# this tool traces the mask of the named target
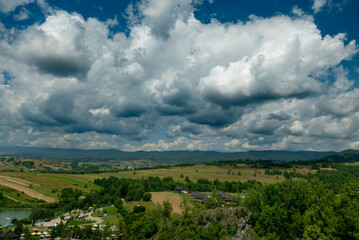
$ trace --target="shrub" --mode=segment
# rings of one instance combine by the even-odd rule
[[[145,193],[143,197],[143,201],[146,201],[147,202],[151,200],[152,196],[150,193]]]
[[[146,207],[138,205],[137,205],[133,207],[133,213],[145,212],[146,211]]]

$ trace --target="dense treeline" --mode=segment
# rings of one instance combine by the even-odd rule
[[[30,169],[34,167],[34,161],[25,161],[21,162],[22,166],[24,166],[26,168]]]
[[[123,199],[126,201],[135,201],[142,200],[146,192],[167,191],[171,191],[177,186],[187,188],[191,191],[211,192],[215,190],[219,190],[230,193],[241,192],[249,189],[253,187],[261,186],[261,183],[254,180],[250,180],[246,182],[234,181],[232,182],[215,180],[211,181],[207,179],[199,179],[195,182],[186,177],[184,183],[174,181],[172,177],[162,178],[149,176],[147,179],[122,179],[114,177],[100,179],[96,179],[94,183],[102,187],[102,190],[98,192],[94,191],[87,195],[84,200],[73,199],[70,201],[63,201],[66,209],[71,209],[79,207],[90,206],[94,204],[99,205],[114,204],[116,200]],[[283,171],[283,175],[287,180],[302,178],[310,181],[315,178],[319,178],[326,188],[331,189],[334,193],[339,194],[342,184],[351,180],[359,180],[359,166],[347,166],[342,164],[332,165],[332,167],[335,167],[336,171],[327,171],[319,170],[318,173],[306,175],[301,174],[294,171]],[[267,174],[280,174],[280,171],[275,169],[271,170],[268,169]],[[81,193],[73,193],[67,194],[72,197],[81,196]]]
[[[175,182],[172,177],[169,177],[161,179],[158,177],[151,177],[151,176],[146,179],[122,179],[113,177],[98,179],[93,182],[103,188],[100,192],[94,192],[84,199],[87,204],[91,204],[97,198],[97,204],[111,204],[115,203],[116,199],[124,199],[127,201],[136,201],[141,200],[146,192],[167,191],[172,190],[177,186],[181,186],[187,188],[191,191],[197,191],[210,192],[216,189],[231,193],[236,192],[240,192],[243,190],[248,189],[256,185],[261,185],[259,182],[252,180],[243,183],[239,181],[235,182],[227,182],[229,181],[222,182],[217,179],[213,181],[205,179],[198,179],[196,183],[191,181],[188,179],[186,183]]]
[[[247,182],[233,181],[232,182],[226,181],[222,182],[217,179],[213,181],[206,179],[198,179],[196,183],[192,181],[187,177],[185,178],[185,182],[175,182],[172,177],[162,178],[149,176],[147,179],[132,179],[112,177],[107,178],[97,179],[93,182],[103,188],[99,191],[92,191],[83,198],[79,199],[84,193],[77,189],[67,188],[62,189],[59,195],[60,205],[64,210],[68,210],[80,208],[81,209],[90,207],[94,205],[99,206],[103,206],[117,203],[120,201],[140,201],[138,200],[148,201],[152,198],[148,196],[148,192],[173,191],[176,186],[180,186],[186,188],[190,191],[212,192],[216,190],[219,190],[230,193],[241,192],[257,185],[261,185],[261,183],[254,180],[248,180]]]
[[[334,170],[320,170],[315,174],[303,175],[302,177],[309,180],[314,178],[318,178],[330,188],[337,193],[340,191],[343,184],[352,180],[354,180],[359,181],[359,166],[353,165],[347,165],[336,163],[332,163],[331,166]]]
[[[340,185],[340,192],[337,194],[317,178],[314,178],[309,181],[301,180],[294,181],[290,180],[276,184],[262,186],[258,186],[251,190],[246,200],[246,205],[252,214],[252,219],[256,232],[260,236],[265,236],[271,239],[359,239],[359,181],[351,181]]]
[[[60,197],[61,207],[67,210],[90,207],[94,205],[99,206],[103,206],[113,204],[118,204],[122,201],[137,201],[141,200],[148,201],[151,199],[145,194],[149,192],[168,191],[173,191],[176,186],[181,186],[187,188],[191,191],[196,191],[211,192],[218,190],[231,193],[239,192],[262,184],[254,180],[250,180],[243,183],[239,181],[227,182],[229,181],[222,182],[217,179],[213,181],[205,179],[198,179],[197,182],[193,182],[187,177],[185,183],[175,182],[172,177],[162,178],[149,176],[147,179],[132,179],[118,178],[112,176],[108,178],[97,179],[93,182],[103,188],[99,191],[92,191],[86,195],[84,199],[78,199],[82,194],[82,192],[78,190],[74,190],[71,188],[66,188],[62,190],[59,197]]]
[[[170,169],[175,166],[176,167],[182,167],[193,166],[196,164],[192,163],[187,163],[183,164],[169,165],[160,165],[149,167],[142,167],[136,168],[136,170],[140,170],[157,169]]]
[[[246,159],[248,160],[244,160],[238,159],[240,160],[228,161],[217,161],[205,163],[204,165],[221,166],[236,166],[239,164],[244,164],[249,165],[255,168],[260,168],[271,169],[272,167],[283,168],[291,168],[294,162],[283,162],[268,160],[252,160]]]

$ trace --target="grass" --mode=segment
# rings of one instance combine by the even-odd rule
[[[66,177],[59,175],[44,175],[42,176],[53,178],[60,180],[62,180],[70,182],[84,188],[87,188],[98,191],[101,190],[101,186],[100,188],[99,186],[94,184],[88,183],[74,179],[75,178],[67,177],[66,175]],[[74,175],[68,175],[74,177],[76,176]]]
[[[133,207],[137,205],[143,206],[146,207],[146,210],[154,210],[158,208],[158,205],[154,203],[151,201],[147,202],[141,201],[133,201],[129,202],[123,203],[124,208],[128,211],[131,212],[133,211]]]
[[[253,168],[250,166],[243,164],[239,164],[236,166],[214,166],[199,164],[192,166],[175,166],[168,169],[157,169],[135,170],[136,174],[134,175],[134,171],[121,171],[117,173],[82,174],[46,174],[23,172],[0,172],[0,175],[4,175],[25,180],[31,183],[33,189],[45,195],[57,198],[62,189],[70,187],[85,192],[89,192],[92,190],[100,190],[101,188],[93,183],[95,179],[113,176],[121,178],[130,178],[135,179],[146,178],[150,176],[158,176],[162,178],[171,177],[176,181],[180,182],[184,182],[185,177],[188,176],[190,180],[195,182],[199,179],[207,179],[212,181],[216,179],[223,181],[239,181],[244,182],[250,180],[256,180],[263,183],[277,183],[285,180],[284,176],[268,175],[264,175],[265,169],[263,168]],[[315,173],[317,170],[311,170],[309,166],[300,166],[294,170],[302,174]],[[285,169],[283,168],[272,168],[283,171],[293,171],[294,168]],[[237,175],[239,171],[242,175]]]
[[[118,212],[118,209],[116,207],[112,206],[107,206],[106,208],[105,206],[103,210],[105,211],[97,210],[90,215],[94,217],[99,217],[100,215],[104,216],[107,212],[107,214],[114,214]],[[105,212],[106,210],[106,213]]]
[[[36,199],[31,197],[19,191],[4,186],[0,186],[0,192],[4,193],[4,194],[9,196],[21,202],[35,202],[38,200]]]
[[[71,220],[67,225],[75,226],[89,224],[95,223],[97,221],[89,221],[75,220]]]
[[[118,225],[120,221],[120,218],[116,218],[118,217],[115,215],[108,215],[110,216],[106,216],[104,220],[104,224],[107,225],[111,226],[114,225]]]
[[[54,170],[63,169],[65,169],[65,164],[63,163],[55,163],[50,161],[35,159],[17,159],[15,160],[23,162],[26,161],[33,161],[34,163],[34,168],[40,170],[44,170],[46,166]]]
[[[348,162],[343,164],[346,165],[350,165],[348,166],[353,165],[354,166],[359,165],[359,161],[355,162]]]
[[[118,209],[116,207],[112,206],[108,206],[103,209],[109,214],[117,213],[118,211]]]
[[[159,204],[162,205],[163,201],[169,201],[171,204],[173,208],[173,212],[179,214],[183,211],[182,210],[180,206],[183,200],[181,196],[176,193],[172,192],[151,192],[152,196],[152,200],[155,204]]]
[[[232,195],[239,199],[239,203],[243,204],[245,200],[246,196],[246,193],[231,193]]]
[[[190,203],[191,203],[192,200],[190,195],[180,195],[185,202]]]
[[[223,166],[208,166],[199,164],[194,166],[174,167],[167,169],[157,169],[135,170],[136,174],[133,174],[134,171],[121,171],[117,173],[84,174],[76,175],[76,179],[85,183],[93,183],[94,180],[100,178],[107,178],[111,176],[115,176],[121,178],[130,178],[135,179],[146,178],[150,176],[158,176],[162,178],[168,177],[172,177],[175,181],[184,182],[185,177],[188,176],[193,181],[197,181],[199,178],[213,180],[218,179],[221,181],[239,181],[256,180],[265,183],[274,183],[286,180],[283,176],[276,177],[276,176],[264,174],[265,169],[255,169],[243,164],[235,167]],[[309,172],[317,172],[314,170],[302,169],[298,169],[295,171],[305,174]],[[237,175],[239,170],[242,175]],[[230,174],[227,173],[230,168],[231,170]],[[254,176],[255,170],[257,170],[256,176]],[[292,169],[287,169],[287,171],[292,171]],[[180,178],[182,174],[184,178]],[[286,169],[280,169],[283,171]]]
[[[244,164],[239,164],[236,166],[214,166],[198,164],[193,166],[176,166],[169,169],[157,169],[135,170],[136,174],[133,174],[134,171],[123,171],[116,173],[87,174],[79,176],[83,182],[92,181],[97,178],[113,176],[124,178],[146,178],[150,176],[158,176],[162,178],[168,177],[172,177],[175,181],[184,182],[185,177],[188,176],[192,181],[196,181],[201,178],[211,180],[219,179],[221,181],[241,181],[256,180],[263,183],[275,183],[286,180],[283,176],[267,175],[264,174],[265,170],[264,168],[256,168],[256,169]],[[313,173],[317,170],[310,170],[309,167],[304,166],[304,167],[296,169],[296,172],[303,174]],[[282,171],[294,171],[290,167],[289,169],[277,168]],[[237,174],[241,171],[241,175]],[[227,173],[230,169],[230,174]],[[180,176],[183,175],[183,178]]]
[[[29,208],[29,204],[22,204],[9,199],[5,197],[2,199],[0,199],[0,209],[18,208]]]
[[[25,180],[31,183],[33,189],[45,195],[57,198],[59,193],[63,188],[67,188],[69,187],[80,190],[84,192],[89,192],[93,189],[100,189],[100,187],[94,184],[87,183],[80,180],[75,179],[79,175],[69,175],[72,177],[63,176],[56,174],[43,174],[23,172],[2,172],[0,175],[4,175]],[[86,183],[88,187],[85,188]]]
[[[101,214],[103,217],[104,213],[102,211],[98,210],[97,210],[90,215],[93,217],[99,217]]]
[[[0,167],[0,171],[17,171],[20,169],[17,167],[15,167],[7,165],[5,166],[6,165],[1,165]]]

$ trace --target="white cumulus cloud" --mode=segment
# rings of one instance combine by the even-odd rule
[[[327,4],[328,0],[314,0],[313,3],[312,9],[314,10],[314,13],[317,13],[321,11],[323,7]]]
[[[25,5],[29,3],[34,2],[34,0],[0,0],[0,11],[4,13],[7,13],[13,11],[19,6]]]
[[[356,141],[359,110],[357,98],[358,94],[341,63],[357,55],[358,47],[354,40],[347,39],[344,33],[323,36],[311,17],[302,14],[294,16],[278,15],[266,18],[251,16],[246,22],[220,23],[214,19],[205,25],[194,16],[195,7],[191,1],[145,0],[127,10],[133,14],[129,22],[127,35],[123,32],[111,33],[109,28],[117,23],[117,19],[102,22],[94,18],[85,18],[79,14],[54,9],[47,17],[45,21],[14,32],[0,26],[0,71],[3,81],[5,71],[11,78],[6,85],[0,83],[0,139],[4,144],[43,146],[98,148],[114,147],[126,150],[147,150],[212,149],[228,151],[264,148],[282,149],[297,149],[341,147]],[[163,132],[162,136],[153,138],[157,132]],[[139,144],[127,143],[138,140]]]

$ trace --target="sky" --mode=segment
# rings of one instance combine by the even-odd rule
[[[127,151],[210,150],[227,152],[257,150],[289,150],[340,151],[346,149],[359,149],[359,27],[359,1],[351,0],[133,0],[0,0],[0,145],[92,149],[117,149]]]

